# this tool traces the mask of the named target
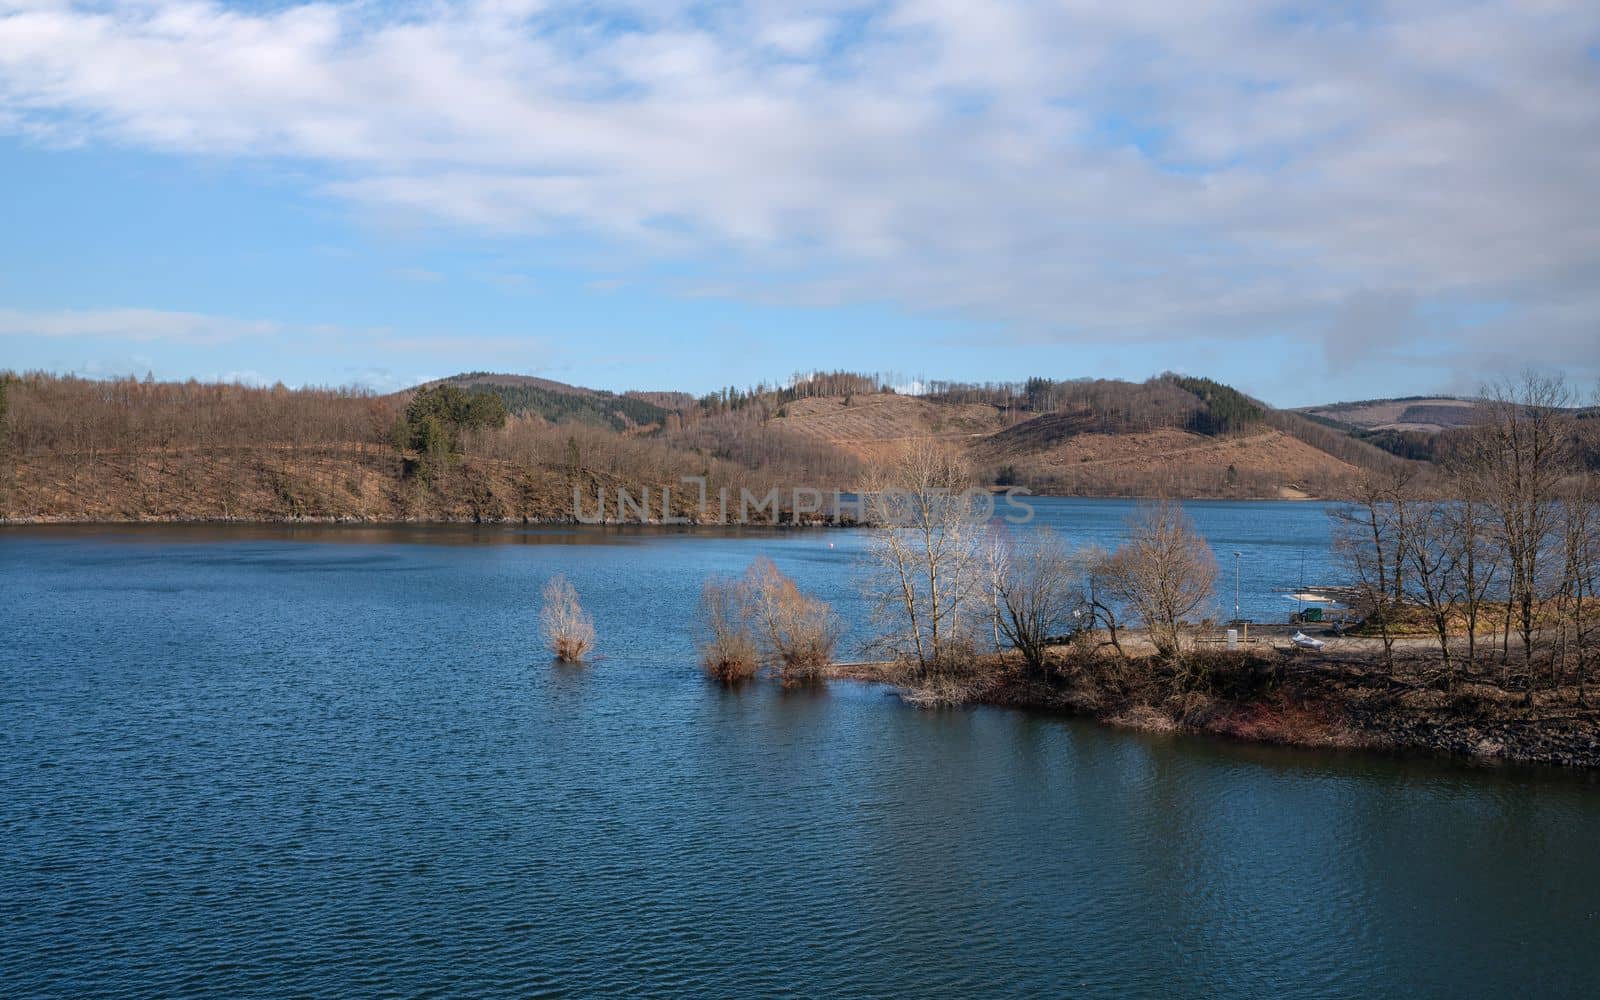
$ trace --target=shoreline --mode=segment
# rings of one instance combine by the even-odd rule
[[[1593,774],[1600,766],[1600,710],[1592,693],[1589,708],[1547,691],[1536,691],[1532,708],[1522,706],[1523,693],[1504,691],[1480,679],[1463,679],[1451,695],[1417,678],[1387,678],[1366,655],[1293,655],[1271,648],[1236,654],[1206,654],[1209,682],[1204,689],[1171,695],[1152,682],[1108,683],[1102,676],[1058,675],[1042,678],[1027,675],[1013,658],[1002,656],[987,671],[955,681],[960,693],[952,697],[951,688],[919,689],[896,663],[839,663],[826,674],[830,680],[878,683],[891,687],[904,702],[925,707],[985,706],[1087,719],[1109,726],[1141,732],[1184,734],[1262,744],[1428,757],[1490,766],[1529,766]],[[1156,669],[1148,658],[1135,658],[1125,664],[1105,662],[1107,671],[1127,667],[1133,674]]]
[[[193,525],[345,525],[399,528],[403,526],[462,525],[502,526],[585,526],[589,528],[785,528],[865,528],[870,525],[819,519],[812,522],[741,523],[691,519],[684,522],[661,522],[658,517],[651,520],[617,520],[613,517],[591,522],[567,515],[560,517],[363,517],[356,515],[302,515],[298,517],[226,517],[212,514],[156,515],[149,517],[80,517],[76,515],[26,514],[0,516],[0,526]],[[1305,502],[1329,502],[1319,496],[1192,496],[1180,499],[1187,504],[1301,504]],[[1107,501],[1130,502],[1153,501],[1158,498],[1125,494],[1029,493],[1029,499],[1068,499],[1072,501]]]
[[[0,527],[102,526],[119,527],[145,525],[292,526],[411,527],[447,526],[506,527],[540,526],[606,528],[728,528],[773,530],[854,528],[862,525],[827,521],[806,522],[744,523],[690,520],[685,522],[642,521],[606,519],[599,521],[585,521],[570,517],[552,518],[425,518],[403,519],[369,518],[350,516],[313,516],[270,518],[242,518],[207,516],[182,516],[114,519],[61,517],[45,516],[0,517]]]

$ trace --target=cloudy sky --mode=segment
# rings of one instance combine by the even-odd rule
[[[1584,382],[1600,374],[1600,11],[1594,0],[1467,3],[948,2],[451,3],[0,0],[0,367],[395,386],[464,369],[523,371],[595,386],[707,389],[825,366],[891,372],[903,378],[1144,377],[1169,368],[1226,379],[1281,405],[1470,388],[1506,367],[1562,368]]]

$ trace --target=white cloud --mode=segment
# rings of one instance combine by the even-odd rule
[[[277,323],[191,313],[135,308],[80,310],[44,310],[34,311],[0,308],[0,337],[74,338],[79,337],[104,337],[140,342],[163,342],[193,344],[214,344],[280,332],[283,328]]]
[[[252,369],[236,370],[218,373],[205,381],[211,381],[255,387],[259,388],[270,386],[275,381],[262,372]]]
[[[396,391],[429,379],[415,376],[408,377],[398,374],[393,369],[378,367],[358,367],[346,369],[343,384],[382,394]]]
[[[357,327],[323,323],[302,324],[130,307],[87,310],[24,310],[0,308],[0,337],[59,339],[94,338],[127,342],[209,346],[254,339],[310,347],[332,343],[351,349],[390,355],[464,353],[468,355],[521,357],[553,350],[552,339],[522,334],[465,334],[455,331],[398,332],[388,327]]]
[[[1275,2],[959,3],[952,0],[795,4],[487,2],[385,8],[368,2],[240,9],[199,0],[88,3],[0,0],[0,126],[55,142],[119,143],[183,154],[288,158],[323,168],[326,193],[379,209],[499,232],[596,236],[624,251],[692,256],[714,266],[713,286],[742,297],[816,304],[883,299],[1010,322],[1020,338],[1088,342],[1293,334],[1380,347],[1409,339],[1422,347],[1399,355],[1409,365],[1431,348],[1488,358],[1510,333],[1521,351],[1567,352],[1574,364],[1600,369],[1600,194],[1599,7],[1589,2],[1421,2],[1287,9]],[[1425,306],[1501,303],[1499,323],[1452,326]]]

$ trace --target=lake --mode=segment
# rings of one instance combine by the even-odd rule
[[[1128,733],[1084,721],[989,709],[919,712],[874,686],[838,683],[821,692],[724,691],[701,680],[693,658],[693,606],[702,580],[764,555],[859,621],[858,532],[176,526],[0,529],[0,731],[0,980],[12,995],[103,996],[593,995],[598,994],[938,996],[1006,995],[1593,996],[1600,990],[1600,786],[1583,775]],[[1222,601],[1231,613],[1234,551],[1246,616],[1281,621],[1300,582],[1330,582],[1326,514],[1316,503],[1186,504],[1223,561]],[[573,580],[596,618],[603,660],[586,667],[555,667],[537,644],[538,589],[557,571]],[[1115,501],[1046,500],[1037,518],[1079,541],[1113,542],[1132,505]]]

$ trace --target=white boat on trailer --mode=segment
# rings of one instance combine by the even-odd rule
[[[1290,641],[1295,647],[1315,651],[1322,651],[1327,646],[1324,641],[1307,635],[1300,631],[1296,631],[1290,638]]]

